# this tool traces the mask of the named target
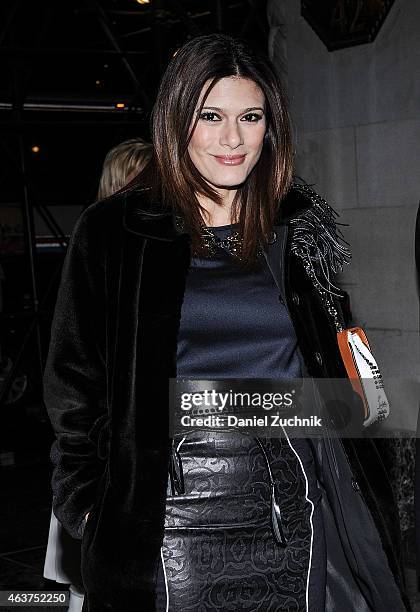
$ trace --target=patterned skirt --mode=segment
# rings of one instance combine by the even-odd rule
[[[174,442],[168,490],[164,537],[158,583],[157,612],[238,612],[317,611],[324,610],[325,592],[326,557],[320,501],[321,492],[317,487],[311,444],[308,440],[283,437],[278,439],[254,438],[240,433],[196,432]]]

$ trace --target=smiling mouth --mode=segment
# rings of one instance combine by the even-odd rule
[[[237,165],[242,164],[245,159],[246,154],[241,154],[243,155],[235,155],[231,156],[227,155],[217,156],[219,155],[214,155],[215,159],[220,163],[226,165]]]
[[[235,159],[242,159],[242,157],[245,157],[246,153],[242,153],[242,155],[217,155],[213,156],[218,158],[216,159],[222,159],[227,161],[231,161]]]

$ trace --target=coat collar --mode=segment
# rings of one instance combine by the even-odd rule
[[[184,233],[178,223],[173,211],[159,203],[152,203],[148,197],[150,190],[146,188],[138,188],[117,197],[123,199],[124,213],[124,227],[128,231],[150,238],[167,241],[174,240]],[[312,201],[293,186],[280,203],[275,220],[275,226],[286,225],[292,219],[298,216],[312,206]]]
[[[124,198],[123,202],[124,210],[123,221],[124,227],[127,231],[141,235],[150,238],[167,241],[171,241],[178,237],[181,233],[177,227],[175,217],[172,211],[164,207],[158,203],[151,203],[148,194],[150,190],[148,188],[140,189],[138,188],[120,196]]]

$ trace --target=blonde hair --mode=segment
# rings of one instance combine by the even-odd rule
[[[117,145],[108,152],[104,160],[101,177],[99,183],[98,196],[98,200],[105,199],[121,189],[129,183],[138,174],[143,170],[150,160],[152,156],[152,145],[140,138],[132,138]]]

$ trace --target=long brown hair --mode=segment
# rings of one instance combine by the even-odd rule
[[[289,189],[292,177],[292,149],[291,126],[286,97],[278,76],[268,58],[250,50],[244,42],[226,35],[214,34],[194,38],[179,49],[170,62],[163,76],[152,115],[152,136],[156,168],[160,183],[161,196],[184,220],[186,230],[190,234],[193,251],[200,252],[202,246],[201,227],[203,220],[199,210],[203,210],[195,194],[201,194],[221,205],[221,197],[203,178],[193,164],[187,151],[189,142],[209,92],[217,81],[225,77],[236,76],[250,79],[258,85],[264,94],[267,129],[260,158],[245,182],[239,187],[233,201],[233,217],[238,219],[239,231],[243,238],[242,257],[245,263],[254,261],[258,246],[265,246],[270,237],[278,204]],[[204,95],[192,131],[190,127],[203,88],[207,80],[211,82]]]

